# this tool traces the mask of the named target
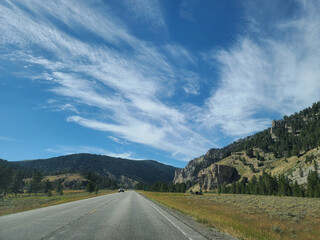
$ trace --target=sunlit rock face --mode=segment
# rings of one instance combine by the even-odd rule
[[[231,182],[239,180],[240,176],[235,168],[229,166],[213,164],[207,168],[200,171],[198,175],[198,181],[201,188],[201,189],[205,189],[210,190],[217,188],[219,185],[231,183]]]
[[[180,183],[185,182],[189,180],[193,182],[197,182],[198,180],[198,175],[201,170],[208,167],[212,164],[218,161],[222,158],[223,154],[226,150],[227,149],[216,149],[212,148],[204,155],[200,157],[194,159],[189,162],[185,168],[181,169],[177,169],[175,172],[174,183]]]

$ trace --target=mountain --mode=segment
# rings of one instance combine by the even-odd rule
[[[285,116],[280,120],[272,120],[271,127],[253,135],[240,140],[220,149],[211,149],[204,155],[190,161],[185,168],[176,170],[175,174],[174,183],[181,183],[190,180],[197,184],[197,187],[204,189],[213,189],[224,183],[230,183],[238,179],[246,178],[250,179],[255,175],[261,175],[264,171],[275,176],[282,174],[292,180],[297,180],[299,184],[304,184],[308,175],[310,170],[314,170],[320,162],[320,102],[316,102],[312,106],[290,116]]]
[[[31,177],[32,175],[32,171],[34,170],[21,166],[20,166],[11,161],[8,161],[0,158],[0,168],[4,171],[17,171],[19,170],[23,172],[25,177]],[[1,171],[0,173],[2,173]]]
[[[123,184],[130,187],[139,182],[151,184],[160,181],[171,182],[174,177],[174,173],[177,168],[151,160],[131,160],[100,155],[80,153],[82,154],[74,154],[63,156],[46,159],[30,160],[8,162],[12,165],[14,165],[28,169],[36,169],[43,172],[46,175],[51,175],[65,173],[78,173],[91,171],[102,176],[107,176],[116,180],[119,184]]]

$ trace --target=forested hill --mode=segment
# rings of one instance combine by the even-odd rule
[[[221,154],[219,157],[222,158],[228,157],[233,152],[238,152],[243,150],[247,151],[248,155],[253,155],[252,148],[257,148],[261,149],[266,153],[273,153],[275,157],[283,157],[298,156],[304,152],[314,148],[320,145],[320,101],[312,105],[312,106],[290,116],[286,116],[281,120],[276,120],[272,121],[272,127],[248,137],[239,140],[219,150]],[[215,149],[210,150],[214,151]]]
[[[203,170],[214,164],[227,165],[236,168],[242,177],[245,171],[249,177],[255,174],[259,174],[263,171],[269,172],[279,164],[286,164],[291,159],[292,161],[290,166],[283,166],[289,173],[297,168],[308,171],[309,166],[315,158],[315,155],[309,155],[310,151],[320,146],[320,102],[316,102],[312,106],[290,116],[285,116],[280,120],[276,120],[272,121],[272,127],[240,140],[220,149],[211,149],[204,155],[198,158],[192,159],[184,169],[177,169],[174,182],[198,181],[198,174]],[[301,161],[306,162],[303,166]]]
[[[30,169],[36,169],[43,172],[46,175],[65,173],[79,173],[87,171],[91,171],[102,176],[114,177],[117,179],[124,178],[128,178],[135,181],[153,184],[158,181],[171,182],[174,177],[175,167],[167,165],[151,160],[132,160],[117,158],[101,155],[88,154],[82,153],[84,154],[74,154],[46,159],[30,160],[11,162],[10,163]]]
[[[272,121],[272,127],[256,134],[250,137],[248,137],[230,145],[225,148],[224,157],[229,155],[232,152],[237,152],[243,150],[250,150],[250,148],[261,148],[265,153],[272,152],[275,157],[283,157],[298,156],[304,152],[312,149],[320,145],[320,101],[312,105],[312,106],[290,116],[286,116],[281,120]]]

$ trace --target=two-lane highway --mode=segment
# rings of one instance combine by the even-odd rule
[[[59,239],[140,239],[171,239],[175,240],[184,239],[205,239],[204,237],[156,205],[151,201],[141,196],[137,193],[133,191],[128,191],[124,193],[117,193],[73,202],[29,211],[0,217],[0,239]]]

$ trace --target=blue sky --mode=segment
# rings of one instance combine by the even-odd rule
[[[87,152],[134,159],[152,159],[183,168],[188,161],[203,154],[212,147],[223,147],[233,141],[269,127],[272,119],[277,119],[305,108],[320,99],[320,1],[287,0],[237,1],[154,0],[66,1],[43,1],[39,0],[19,1],[1,0],[0,5],[0,157],[10,161],[52,157],[70,153]]]

